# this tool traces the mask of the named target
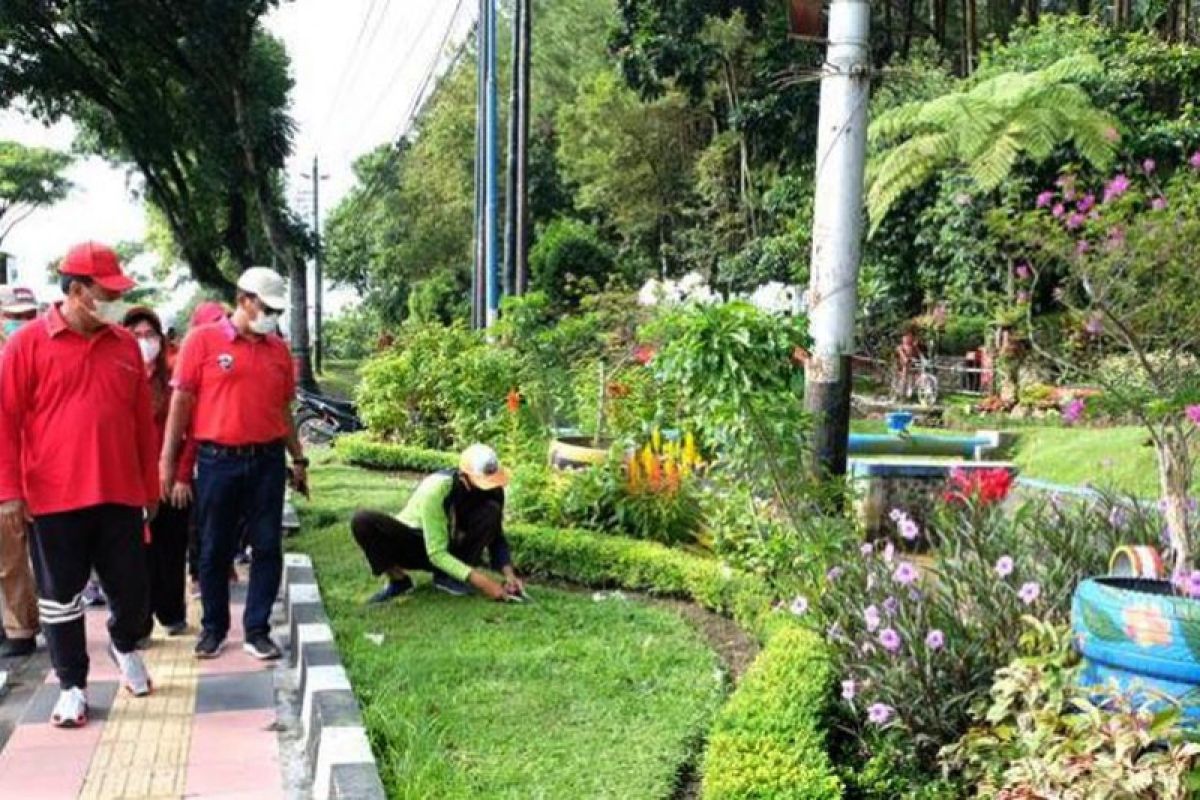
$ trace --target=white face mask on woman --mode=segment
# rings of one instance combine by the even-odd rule
[[[151,363],[157,358],[161,351],[161,340],[157,337],[151,338],[138,338],[138,344],[144,364],[145,363]]]

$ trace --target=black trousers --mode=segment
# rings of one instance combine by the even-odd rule
[[[163,503],[151,525],[151,540],[146,549],[147,569],[149,582],[150,614],[147,618],[145,632],[149,633],[153,626],[152,617],[165,627],[186,621],[185,575],[191,513],[191,506],[179,508]]]
[[[73,511],[35,517],[30,547],[38,593],[39,616],[53,666],[62,688],[86,688],[89,663],[87,651],[82,592],[94,568],[106,595],[110,612],[108,628],[112,643],[119,652],[132,652],[143,632],[148,613],[148,583],[143,535],[143,512],[141,508],[116,505],[101,505]]]
[[[429,560],[422,531],[405,525],[391,515],[376,511],[360,510],[352,518],[351,531],[366,556],[374,575],[380,575],[394,568],[433,572],[437,571]],[[472,567],[481,564],[484,549],[488,551],[492,567],[498,570],[511,563],[509,549],[502,531],[502,508],[499,503],[487,502],[457,520],[455,527],[451,532],[449,550],[453,556]]]

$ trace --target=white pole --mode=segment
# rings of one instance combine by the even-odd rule
[[[845,473],[850,404],[850,357],[854,349],[854,329],[857,306],[857,284],[863,220],[863,187],[870,78],[869,41],[870,7],[868,0],[833,0],[830,7],[827,59],[821,85],[812,253],[808,305],[814,346],[806,377],[806,408],[815,415],[816,468],[827,476]]]

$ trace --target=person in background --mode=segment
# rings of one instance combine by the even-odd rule
[[[155,435],[151,395],[138,345],[130,333],[118,325],[119,298],[135,284],[122,271],[117,255],[108,247],[90,242],[71,248],[59,268],[64,301],[50,308],[42,319],[17,331],[7,343],[0,368],[0,536],[19,537],[32,520],[30,546],[39,599],[40,619],[61,692],[49,718],[56,727],[77,727],[87,723],[86,689],[89,669],[82,592],[92,568],[99,576],[109,600],[110,654],[119,668],[122,684],[135,696],[149,695],[153,684],[136,648],[147,614],[148,585],[143,540],[144,521],[156,515],[159,495],[155,463]]]
[[[911,328],[907,328],[903,331],[900,343],[895,348],[896,366],[897,373],[895,378],[899,399],[911,399],[914,388],[914,376],[912,370],[914,362],[920,359],[923,355],[920,343],[915,332]]]
[[[3,641],[0,645],[0,658],[15,658],[29,655],[36,650],[36,636],[39,630],[37,600],[28,547],[27,527],[22,527],[19,533],[9,536],[0,530],[0,604],[3,608]],[[0,316],[4,320],[0,329],[0,358],[7,340],[37,315],[38,306],[32,293],[7,286],[0,286]]]
[[[397,517],[375,511],[359,510],[351,520],[351,532],[367,558],[374,575],[387,575],[388,583],[369,600],[373,603],[385,602],[413,590],[413,582],[407,571],[432,571],[434,587],[451,595],[467,595],[476,590],[497,601],[522,598],[525,587],[514,571],[503,529],[504,490],[509,476],[492,448],[477,443],[462,452],[458,468],[434,473],[423,480]],[[486,548],[493,568],[504,575],[503,586],[473,566],[479,563]]]
[[[200,577],[204,627],[194,652],[198,658],[214,658],[222,651],[230,626],[228,572],[238,547],[238,522],[244,519],[253,553],[243,622],[245,651],[259,659],[278,659],[282,653],[270,636],[270,614],[282,577],[282,513],[287,473],[285,451],[291,454],[295,485],[305,487],[307,462],[294,430],[292,413],[295,385],[291,356],[283,340],[274,335],[287,300],[285,279],[268,268],[254,267],[239,276],[236,309],[228,319],[192,330],[184,341],[173,381],[174,390],[159,471],[164,493],[175,483],[180,446],[186,432],[192,429],[199,446],[196,493],[200,548]]]
[[[149,540],[146,551],[150,606],[144,630],[144,638],[150,636],[155,617],[170,636],[178,636],[187,631],[185,587],[186,553],[191,504],[169,493],[160,505],[158,514],[149,522]],[[125,312],[123,324],[136,338],[151,389],[156,452],[160,453],[171,396],[164,334],[160,319],[150,308],[134,307]],[[181,457],[181,468],[190,468]]]

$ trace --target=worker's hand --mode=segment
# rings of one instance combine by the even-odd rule
[[[501,602],[506,601],[508,597],[508,593],[505,587],[488,578],[486,584],[482,587],[482,591],[487,594],[490,599]]]
[[[24,500],[17,499],[0,504],[0,535],[15,538],[23,535],[28,525],[32,522],[32,518],[29,514]]]
[[[525,588],[523,581],[514,574],[506,576],[504,587],[507,595],[519,597],[523,596]]]
[[[172,486],[168,498],[169,502],[173,507],[183,509],[192,503],[194,498],[192,489],[190,484],[176,481]]]

